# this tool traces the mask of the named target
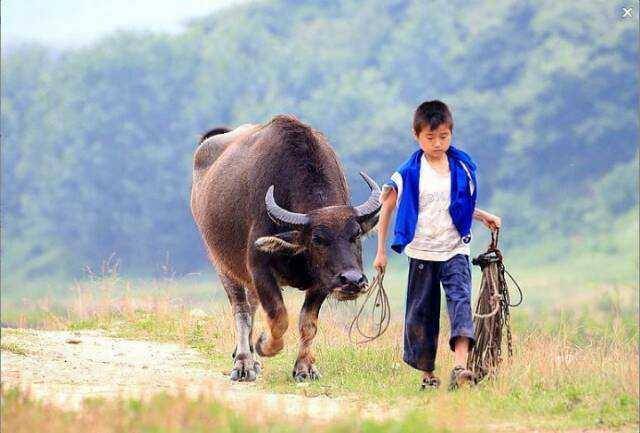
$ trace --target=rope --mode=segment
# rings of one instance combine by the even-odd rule
[[[515,307],[521,304],[523,300],[522,290],[511,274],[507,272],[502,262],[503,258],[501,253],[497,246],[499,231],[495,229],[492,233],[492,240],[486,252],[473,259],[473,264],[482,267],[482,278],[479,296],[474,314],[475,337],[476,341],[468,360],[468,368],[475,372],[477,382],[490,373],[494,375],[501,360],[503,330],[506,330],[507,352],[509,357],[513,355],[509,307]],[[511,304],[509,290],[505,277],[505,273],[509,276],[519,292],[520,300],[515,304]]]
[[[358,344],[363,344],[374,340],[382,335],[388,328],[390,321],[390,306],[387,294],[383,286],[384,270],[378,268],[378,272],[367,289],[365,298],[349,327],[349,340]],[[360,324],[360,320],[370,299],[375,292],[374,301],[371,307],[370,316],[373,332],[370,334],[362,330]],[[352,335],[354,328],[363,339],[355,340]]]

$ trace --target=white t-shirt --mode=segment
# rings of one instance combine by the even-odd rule
[[[410,257],[423,260],[438,261],[445,261],[458,254],[470,255],[469,243],[465,244],[454,225],[448,210],[450,203],[450,191],[451,185],[450,172],[444,175],[440,174],[433,169],[423,153],[421,160],[419,186],[419,211],[414,238],[405,248],[405,254]]]

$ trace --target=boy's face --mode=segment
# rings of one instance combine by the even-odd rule
[[[440,159],[445,153],[449,149],[452,135],[449,125],[443,123],[433,130],[427,125],[424,126],[417,135],[414,130],[414,137],[427,156],[433,159]]]

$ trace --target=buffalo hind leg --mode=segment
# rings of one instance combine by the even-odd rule
[[[269,331],[268,336],[264,331],[260,336],[256,342],[255,346],[257,353],[261,356],[270,357],[279,353],[284,346],[284,341],[283,337],[288,327],[288,320],[286,308],[283,299],[281,290],[270,271],[262,271],[254,269],[253,275],[253,280],[260,302],[265,312]]]
[[[254,381],[260,372],[260,364],[255,358],[250,342],[253,324],[253,314],[255,310],[250,304],[247,298],[246,289],[236,281],[225,275],[221,274],[220,278],[231,304],[235,323],[235,327],[236,347],[233,354],[234,362],[230,377],[232,381]]]
[[[320,309],[327,295],[325,292],[307,292],[300,314],[299,323],[300,339],[299,354],[294,366],[293,377],[298,382],[310,379],[315,380],[319,379],[320,375],[315,366],[315,358],[311,346],[313,340],[317,331],[317,322]]]

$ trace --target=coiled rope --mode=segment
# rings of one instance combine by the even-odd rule
[[[384,273],[384,269],[378,269],[378,272],[366,290],[366,296],[363,302],[350,325],[348,333],[350,341],[360,345],[374,340],[382,335],[387,329],[389,325],[391,316],[389,300],[383,285]],[[367,305],[372,298],[374,302],[371,304],[369,316],[371,325],[369,328],[373,332],[368,332],[361,327],[360,321]],[[354,338],[353,333],[355,329],[361,338],[360,340]]]
[[[473,259],[472,263],[482,268],[482,278],[479,295],[474,315],[475,343],[468,360],[468,368],[474,372],[477,382],[489,374],[494,375],[501,360],[503,330],[506,329],[507,351],[509,357],[513,355],[509,307],[516,307],[522,303],[523,295],[521,288],[502,263],[503,257],[497,246],[499,233],[499,229],[492,231],[492,240],[486,252]],[[509,276],[519,292],[519,301],[515,304],[511,304],[509,290],[505,277],[505,273]]]

